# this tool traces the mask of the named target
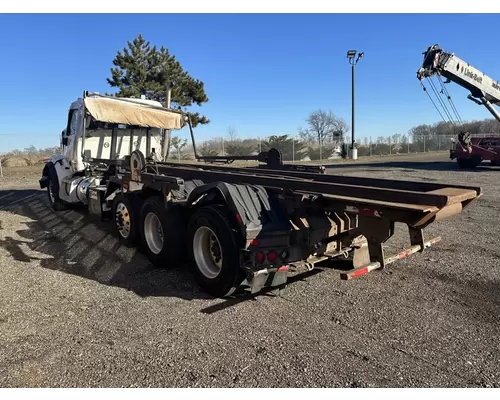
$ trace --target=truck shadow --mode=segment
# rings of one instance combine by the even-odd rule
[[[201,290],[189,272],[182,265],[174,265],[167,268],[155,268],[142,253],[133,248],[128,248],[120,243],[110,224],[89,217],[86,211],[79,208],[61,212],[53,212],[49,207],[46,192],[38,190],[0,190],[0,210],[7,214],[17,214],[23,218],[20,224],[16,219],[15,226],[9,226],[8,218],[0,216],[0,246],[10,254],[15,261],[27,263],[37,259],[43,268],[55,270],[93,280],[102,284],[115,286],[132,291],[141,297],[158,296],[176,297],[188,300],[213,298]]]
[[[135,248],[128,248],[120,243],[111,223],[97,220],[88,216],[86,209],[76,208],[60,212],[50,210],[46,192],[35,189],[23,189],[21,190],[0,190],[0,210],[7,214],[17,214],[22,220],[9,223],[6,216],[0,216],[0,247],[7,251],[14,260],[25,263],[35,260],[39,262],[41,267],[89,279],[105,285],[114,286],[129,290],[142,297],[175,297],[187,300],[201,299],[206,300],[214,298],[202,290],[184,265],[174,265],[163,268],[155,268],[142,253]],[[204,313],[211,314],[248,300],[254,300],[259,296],[267,296],[276,294],[271,290],[264,290],[254,295],[245,292],[237,293],[232,297],[200,311]],[[288,285],[323,271],[319,268],[309,272],[289,277]]]

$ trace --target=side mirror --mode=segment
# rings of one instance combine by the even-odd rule
[[[67,141],[66,130],[65,128],[61,133],[61,144],[62,146],[66,146],[67,145]]]

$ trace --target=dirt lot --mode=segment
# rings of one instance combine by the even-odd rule
[[[457,217],[428,227],[427,236],[442,235],[443,241],[430,250],[358,279],[341,282],[337,271],[326,267],[292,282],[280,296],[260,295],[250,299],[221,300],[207,297],[196,285],[182,266],[174,269],[154,269],[140,253],[120,246],[106,226],[88,221],[82,212],[72,211],[56,214],[47,209],[46,194],[35,187],[40,170],[8,171],[0,186],[0,386],[192,386],[236,386],[395,387],[408,386],[441,387],[500,387],[500,276],[499,259],[500,209],[499,168],[481,167],[474,171],[460,171],[442,155],[394,159],[390,162],[345,164],[332,168],[329,173],[481,185],[485,195]],[[394,240],[393,247],[408,243],[405,228],[398,227],[402,239]]]

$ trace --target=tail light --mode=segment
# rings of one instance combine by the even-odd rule
[[[264,253],[258,252],[257,254],[256,252],[255,259],[258,264],[259,264],[263,263],[265,258],[265,257]]]
[[[267,254],[267,258],[269,262],[275,262],[277,260],[278,256],[277,252],[275,251],[269,251]]]

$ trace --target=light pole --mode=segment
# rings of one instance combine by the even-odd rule
[[[359,61],[364,55],[364,52],[357,52],[357,50],[349,50],[347,53],[347,57],[352,68],[352,116],[351,131],[352,135],[351,144],[351,159],[357,159],[357,152],[355,152],[354,144],[355,142],[355,67]]]

